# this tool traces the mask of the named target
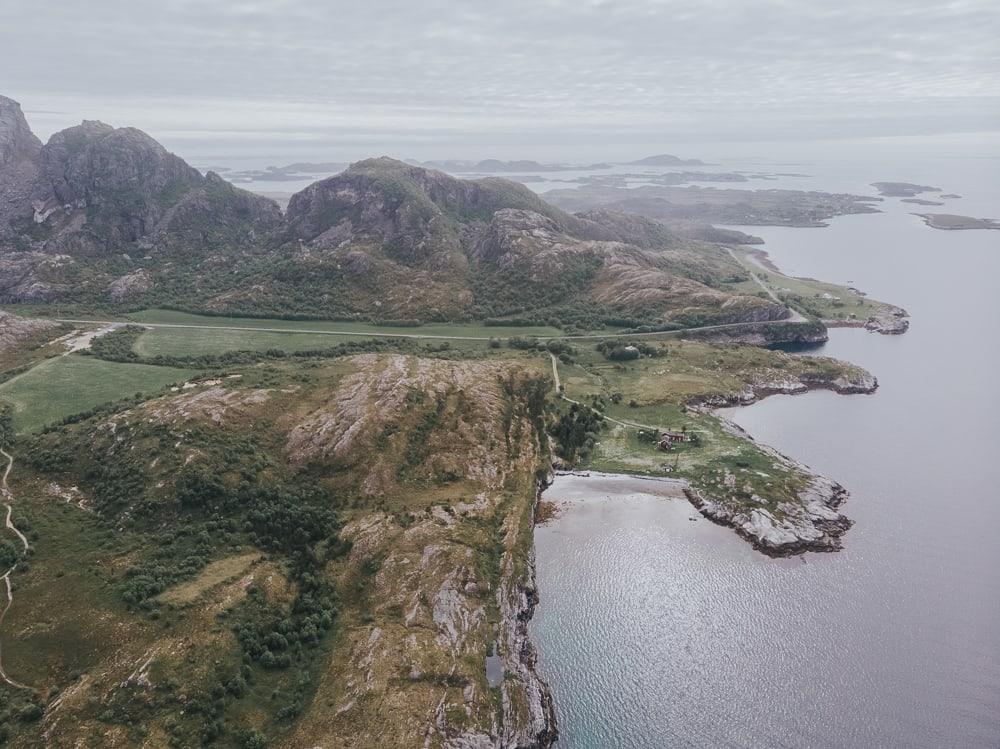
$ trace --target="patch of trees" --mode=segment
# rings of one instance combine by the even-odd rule
[[[607,359],[613,361],[625,361],[638,359],[642,357],[659,357],[664,355],[663,349],[659,346],[650,344],[641,340],[615,339],[602,339],[595,348]]]
[[[559,415],[549,431],[555,441],[555,450],[560,457],[570,462],[574,462],[578,459],[587,455],[593,447],[603,424],[604,417],[594,409],[574,403],[570,405],[569,409]]]
[[[274,360],[300,360],[341,357],[362,353],[376,353],[386,351],[410,352],[419,349],[418,344],[411,339],[389,338],[376,338],[345,342],[324,348],[295,351],[286,351],[281,349],[243,350],[193,356],[176,356],[156,355],[148,357],[139,356],[133,349],[135,336],[128,343],[123,332],[134,326],[129,326],[98,337],[91,346],[92,354],[106,360],[193,369],[211,369],[245,365]],[[98,346],[97,342],[113,337],[110,341]],[[446,342],[434,348],[440,349]]]
[[[140,356],[134,349],[135,344],[140,336],[145,332],[145,328],[135,325],[126,325],[94,338],[91,343],[90,350],[93,355],[106,360],[122,362],[133,362],[139,360]]]
[[[14,409],[12,404],[4,401],[0,401],[0,448],[7,449],[13,445],[14,439],[13,415]]]

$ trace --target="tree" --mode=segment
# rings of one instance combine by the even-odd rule
[[[0,400],[0,448],[7,449],[13,445],[14,438],[13,419],[13,414],[14,410],[12,404]]]

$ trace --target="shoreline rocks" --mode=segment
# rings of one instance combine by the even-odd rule
[[[878,386],[878,380],[873,374],[859,368],[855,375],[826,379],[805,374],[780,380],[762,379],[747,385],[741,391],[731,394],[718,394],[696,398],[686,404],[690,407],[713,410],[727,407],[748,405],[771,395],[796,395],[815,390],[830,390],[842,395],[874,393]],[[741,436],[750,437],[743,432]]]
[[[527,702],[527,720],[522,720],[505,680],[503,687],[503,730],[497,745],[500,749],[549,749],[559,737],[552,693],[547,683],[537,673],[537,650],[529,637],[528,626],[539,600],[535,577],[534,539],[532,535],[524,573],[520,580],[505,579],[500,598],[501,617],[506,629],[507,647],[501,649],[504,670],[512,675]],[[535,513],[543,491],[552,482],[549,476],[538,481],[532,512],[531,531],[533,535]]]
[[[825,320],[824,324],[830,328],[859,328],[885,335],[899,335],[905,333],[910,327],[909,315],[907,311],[897,306],[886,304],[883,309],[865,320]]]
[[[746,431],[730,420],[719,417],[724,427],[732,433],[751,441],[776,460],[811,477],[809,483],[798,495],[799,504],[784,502],[778,505],[776,514],[765,508],[732,508],[715,498],[703,494],[692,486],[685,489],[685,495],[703,516],[719,524],[731,527],[759,551],[773,557],[785,557],[809,551],[839,551],[842,547],[841,538],[854,523],[838,511],[849,496],[848,491],[840,484],[813,471],[807,466],[766,445],[758,443]]]

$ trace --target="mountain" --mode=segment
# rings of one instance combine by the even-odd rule
[[[693,315],[705,315],[727,321],[783,318],[785,308],[757,297],[736,297],[709,287],[740,272],[726,252],[713,245],[683,237],[652,221],[606,211],[574,216],[553,207],[522,185],[496,178],[460,180],[439,172],[383,158],[359,162],[341,174],[314,184],[292,197],[286,217],[283,244],[292,253],[284,260],[283,274],[295,273],[308,288],[317,278],[340,290],[341,312],[400,318],[444,319],[525,316],[564,324],[582,317],[627,317],[651,323]]]
[[[238,246],[254,243],[281,223],[281,213],[274,202],[238,189],[212,172],[203,176],[142,131],[89,121],[54,134],[44,146],[32,134],[17,103],[0,96],[0,250],[0,297],[8,301],[46,301],[84,292],[89,284],[102,284],[102,290],[115,282],[116,264],[109,259],[120,254],[160,257],[195,247]]]
[[[575,329],[602,327],[609,319],[628,325],[660,325],[781,319],[790,314],[784,306],[758,296],[732,295],[723,284],[747,276],[723,248],[636,216],[599,210],[575,216],[551,205],[522,185],[495,177],[467,180],[384,157],[359,162],[292,195],[284,217],[274,202],[239,189],[212,172],[203,175],[141,131],[89,121],[55,134],[44,146],[32,135],[17,103],[4,98],[0,111],[3,170],[0,174],[0,301],[79,303],[89,308],[167,306],[220,313],[300,315],[391,321],[511,318]]]
[[[683,159],[671,154],[661,154],[649,156],[635,161],[625,163],[629,165],[648,166],[703,166],[707,164],[700,159]]]

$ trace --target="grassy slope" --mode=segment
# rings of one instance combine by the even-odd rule
[[[152,401],[118,417],[112,434],[105,415],[49,433],[24,451],[13,477],[18,523],[31,532],[32,565],[14,574],[15,601],[2,632],[6,667],[39,689],[43,703],[65,696],[39,723],[6,721],[17,746],[32,746],[58,720],[53,746],[69,746],[84,736],[91,745],[193,746],[213,720],[204,705],[220,704],[223,732],[215,745],[238,747],[241,727],[258,728],[274,746],[311,746],[323,738],[393,746],[420,744],[444,695],[448,734],[489,729],[498,719],[499,692],[486,685],[483,658],[496,633],[502,564],[523,573],[538,456],[533,429],[520,399],[531,370],[501,362],[424,362],[400,357],[276,363],[246,367],[225,392],[261,398],[217,411],[197,396],[217,392],[207,385]],[[130,568],[170,551],[176,528],[200,535],[206,516],[177,507],[173,484],[191,460],[231,486],[235,481],[305,481],[336,500],[355,544],[349,557],[332,559],[322,574],[338,590],[336,631],[288,669],[266,670],[250,662],[245,693],[212,698],[213,691],[244,669],[231,623],[247,615],[247,586],[263,588],[270,605],[287,610],[296,594],[287,559],[271,551],[262,556],[238,524],[229,530],[209,532],[210,554],[159,595],[134,608],[122,598]],[[341,386],[353,396],[401,360],[403,384],[386,383],[386,394],[368,402],[364,425],[347,454],[291,463],[284,447],[290,429],[310,414],[338,414]],[[455,623],[464,632],[462,645],[442,647],[436,600],[461,604]],[[73,485],[98,513],[84,510],[54,495]],[[279,715],[292,698],[301,704],[301,715],[293,720]],[[523,704],[516,679],[507,683],[511,705]],[[111,484],[122,484],[115,504],[101,504]],[[385,648],[364,656],[376,631]],[[93,473],[126,461],[125,474]],[[398,680],[408,661],[421,676]],[[462,576],[457,600],[450,588],[455,572]],[[358,531],[372,522],[380,529],[375,538]],[[7,692],[18,710],[28,695]],[[475,690],[470,713],[465,712],[467,689]],[[107,363],[68,356],[64,362]],[[506,390],[502,378],[521,370]],[[182,555],[166,567],[188,564]],[[391,405],[384,398],[409,393]],[[361,379],[347,379],[361,365]]]

